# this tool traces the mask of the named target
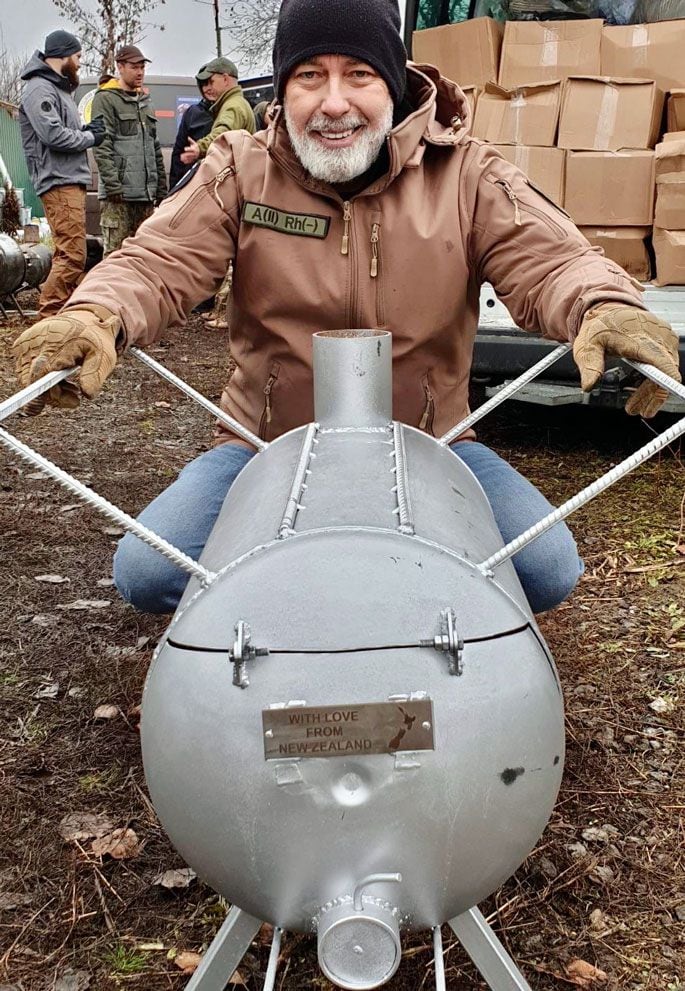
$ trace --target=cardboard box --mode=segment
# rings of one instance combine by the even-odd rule
[[[656,179],[656,193],[655,226],[671,230],[685,230],[685,174],[660,174]]]
[[[560,110],[561,85],[557,82],[522,87],[513,91],[508,91],[489,83],[480,94],[472,130],[473,136],[498,144],[545,146],[554,147]]]
[[[502,38],[502,26],[490,17],[480,17],[462,22],[414,32],[412,42],[413,60],[418,63],[426,62],[436,66],[443,75],[461,85],[483,86],[489,82],[497,82]]]
[[[654,227],[653,236],[653,245],[656,258],[656,277],[654,281],[656,285],[685,285],[685,231],[670,231]]]
[[[685,20],[678,20],[625,26],[608,26],[603,29],[601,47],[601,76],[634,77],[653,79],[661,90],[665,92],[685,86]]]
[[[560,114],[558,147],[576,150],[597,150],[652,149],[659,137],[663,109],[664,95],[652,80],[614,79],[599,77],[570,77],[564,84]]]
[[[595,76],[600,74],[600,52],[603,20],[599,19],[561,21],[510,21],[506,22],[500,64],[499,85],[507,89],[514,89],[525,84],[566,78],[572,75],[590,75]],[[621,73],[626,76],[631,73]]]
[[[580,231],[592,245],[602,248],[606,257],[616,262],[630,275],[640,281],[647,281],[651,276],[651,264],[646,242],[651,233],[651,227],[613,227],[608,228],[594,227],[580,227]]]
[[[648,226],[653,222],[655,181],[654,169],[655,153],[645,150],[615,152],[567,151],[564,207],[578,226]]]
[[[480,91],[476,86],[463,86],[462,89],[466,98],[469,107],[471,118],[471,122],[473,122],[475,114],[477,102]]]
[[[685,89],[675,89],[669,94],[667,104],[667,128],[669,132],[685,131]]]
[[[555,148],[505,145],[495,145],[496,149],[508,161],[516,166],[527,175],[533,185],[561,208],[564,204],[564,190],[565,154],[563,150]]]
[[[668,174],[681,174],[685,179],[685,140],[674,140],[664,141],[656,146],[655,155],[655,175],[660,176]]]

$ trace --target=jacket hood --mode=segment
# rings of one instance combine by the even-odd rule
[[[443,77],[435,66],[409,63],[407,67],[407,95],[413,110],[389,132],[387,140],[390,157],[390,171],[381,182],[385,185],[392,181],[405,167],[417,167],[423,158],[426,144],[448,147],[463,143],[468,134],[471,123],[471,113],[466,96],[457,84]],[[308,177],[295,155],[288,137],[281,106],[275,106],[268,132],[268,147],[271,154],[278,159],[307,186],[319,190],[326,185]]]
[[[118,79],[114,78],[98,86],[98,90],[115,90],[120,88],[120,83]]]
[[[73,92],[75,88],[68,78],[56,72],[45,62],[43,54],[37,49],[31,57],[22,73],[20,78],[25,81],[37,77],[45,78],[59,88],[68,93]]]

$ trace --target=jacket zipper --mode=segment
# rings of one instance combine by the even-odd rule
[[[505,192],[514,207],[515,226],[521,226],[522,224],[518,198],[516,194],[506,180],[501,179],[496,181],[496,184],[500,186]]]
[[[201,187],[194,192],[169,223],[169,228],[174,229],[179,226],[187,212],[191,210],[195,204],[196,200],[207,191],[208,183],[203,183]],[[219,198],[217,190],[219,185],[229,176],[236,173],[234,166],[227,166],[216,175],[212,183],[212,195],[219,206],[224,210],[224,205]]]
[[[373,223],[371,231],[371,252],[370,275],[372,279],[378,277],[379,257],[380,223]]]
[[[522,207],[523,211],[528,213],[538,218],[554,233],[562,239],[566,236],[565,231],[558,225],[553,220],[548,214],[529,204],[523,202]],[[521,226],[522,222],[518,196],[507,181],[503,179],[496,179],[495,184],[503,188],[507,196],[514,206],[516,226]]]
[[[422,385],[425,397],[425,407],[419,425],[419,429],[423,430],[432,435],[433,431],[435,404],[434,398],[430,387],[428,373],[422,378]]]
[[[265,403],[259,426],[259,437],[266,441],[266,433],[272,419],[272,401],[271,396],[274,384],[277,380],[280,369],[280,363],[274,363],[271,368],[268,380],[263,390],[265,398]]]
[[[351,223],[351,205],[350,201],[345,201],[343,204],[343,214],[344,228],[341,246],[341,254],[347,256],[349,253],[350,227]]]

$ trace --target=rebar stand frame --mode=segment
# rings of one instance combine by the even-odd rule
[[[530,986],[477,907],[449,920],[448,924],[477,969],[492,991],[531,991]],[[240,964],[252,941],[263,923],[234,905],[204,956],[200,964],[184,991],[225,991],[231,977]],[[273,991],[281,942],[282,929],[275,927],[263,991]],[[446,991],[441,932],[440,927],[434,927],[433,934],[436,991]]]

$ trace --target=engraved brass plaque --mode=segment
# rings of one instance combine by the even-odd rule
[[[327,757],[365,755],[434,749],[433,709],[431,700],[412,700],[350,705],[307,707],[294,707],[262,710],[265,759],[280,759],[292,757]]]

